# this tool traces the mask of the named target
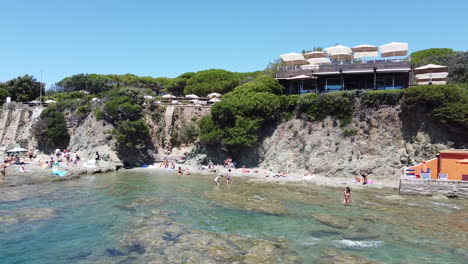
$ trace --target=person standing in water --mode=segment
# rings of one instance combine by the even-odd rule
[[[343,194],[343,205],[345,205],[345,206],[350,204],[351,202],[351,191],[349,187],[346,187],[346,188]]]
[[[223,177],[223,175],[218,175],[217,178],[216,176],[214,180],[216,185],[219,186],[220,185],[219,180],[219,179]]]
[[[228,169],[228,171],[226,175],[226,178],[227,184],[231,184],[232,183],[231,170],[232,169]]]

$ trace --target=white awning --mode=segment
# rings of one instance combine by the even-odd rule
[[[294,80],[309,79],[313,79],[317,78],[315,76],[299,75],[300,76],[296,76],[288,78],[288,80]]]
[[[415,75],[416,79],[427,79],[434,78],[432,79],[441,78],[447,78],[449,73],[447,72],[436,72],[438,73],[433,73],[417,74]]]
[[[329,58],[323,57],[321,58],[312,58],[307,60],[308,63],[311,64],[330,64],[331,62]]]
[[[377,69],[377,72],[390,72],[388,73],[393,72],[408,72],[412,69],[410,68],[396,68],[394,69]]]
[[[408,43],[393,42],[383,45],[382,44],[379,48],[381,53],[381,57],[383,58],[387,57],[402,56],[406,56],[408,52]]]
[[[305,59],[303,54],[293,52],[293,53],[284,54],[280,55],[281,58],[285,63],[290,64],[307,64],[307,62]]]

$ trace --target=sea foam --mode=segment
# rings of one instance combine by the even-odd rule
[[[336,240],[334,241],[337,247],[342,248],[376,248],[382,246],[384,242],[380,241],[360,241],[345,239],[341,239],[343,240]]]

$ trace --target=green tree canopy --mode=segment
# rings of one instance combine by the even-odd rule
[[[216,69],[207,70],[198,72],[191,77],[187,82],[184,92],[186,94],[195,94],[199,96],[205,96],[210,93],[215,92],[225,94],[233,90],[237,86],[238,86],[241,79],[236,73],[224,70]]]
[[[23,75],[25,76],[15,78],[6,82],[1,84],[0,88],[5,89],[12,98],[13,101],[30,101],[35,99],[40,96],[40,91],[42,88],[42,94],[45,94],[44,84],[39,82],[32,76],[28,75]]]
[[[412,63],[417,66],[421,66],[423,65],[432,63],[433,64],[441,64],[440,58],[446,56],[450,56],[456,54],[456,52],[451,49],[447,48],[430,48],[432,49],[419,50],[421,51],[414,52],[410,55]]]

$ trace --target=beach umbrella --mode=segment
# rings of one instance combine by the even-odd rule
[[[297,64],[295,65],[307,64],[307,62],[305,59],[303,54],[293,52],[293,53],[284,54],[280,55],[281,59],[287,64]]]
[[[378,47],[376,46],[365,44],[363,45],[361,45],[353,47],[351,49],[353,52],[354,58],[359,59],[357,58],[376,57],[378,56]]]
[[[209,102],[216,103],[216,102],[220,102],[220,99],[217,98],[213,98],[209,100]]]
[[[448,72],[448,68],[447,66],[432,64],[428,64],[423,66],[415,68],[414,67],[414,72],[417,74],[431,73],[435,73]]]
[[[7,150],[7,153],[14,153],[23,152],[27,152],[27,149],[26,149],[19,147],[15,147],[9,150]]]
[[[171,94],[167,94],[162,96],[164,98],[175,98],[177,97]]]
[[[323,58],[315,58],[307,59],[307,63],[308,62],[313,65],[320,64],[329,64],[331,63],[330,59],[326,57],[321,57]]]
[[[200,98],[196,95],[194,94],[190,94],[185,96],[188,98],[195,98],[193,99]]]
[[[439,72],[435,73],[431,73],[417,74],[415,76],[417,80],[431,79],[431,78],[435,80],[442,79],[447,79],[449,73],[447,72]]]
[[[335,45],[335,46],[327,48],[325,50],[329,55],[338,54],[348,53],[352,53],[352,49],[346,46],[340,45]]]
[[[448,68],[449,67],[441,65],[429,64],[414,69],[416,80],[418,84],[418,85],[423,84],[446,84],[448,75]]]
[[[220,98],[221,96],[221,94],[217,93],[211,93],[206,96],[209,98]]]
[[[326,58],[327,56],[327,54],[325,52],[321,51],[315,51],[307,53],[306,53],[303,55],[305,59],[320,58]]]
[[[149,100],[153,99],[153,96],[147,95],[146,96],[145,94],[144,99],[149,99]]]
[[[349,60],[353,59],[353,55],[350,53],[334,53],[329,55],[331,59],[337,60],[341,60],[346,59],[344,60]]]
[[[347,59],[352,59],[352,52],[351,48],[341,45],[335,45],[337,46],[330,47],[325,49],[325,50],[328,54],[330,58],[338,60]]]
[[[408,43],[392,42],[387,44],[386,44],[379,47],[382,59],[383,58],[387,57],[402,56],[406,56],[408,52]]]

